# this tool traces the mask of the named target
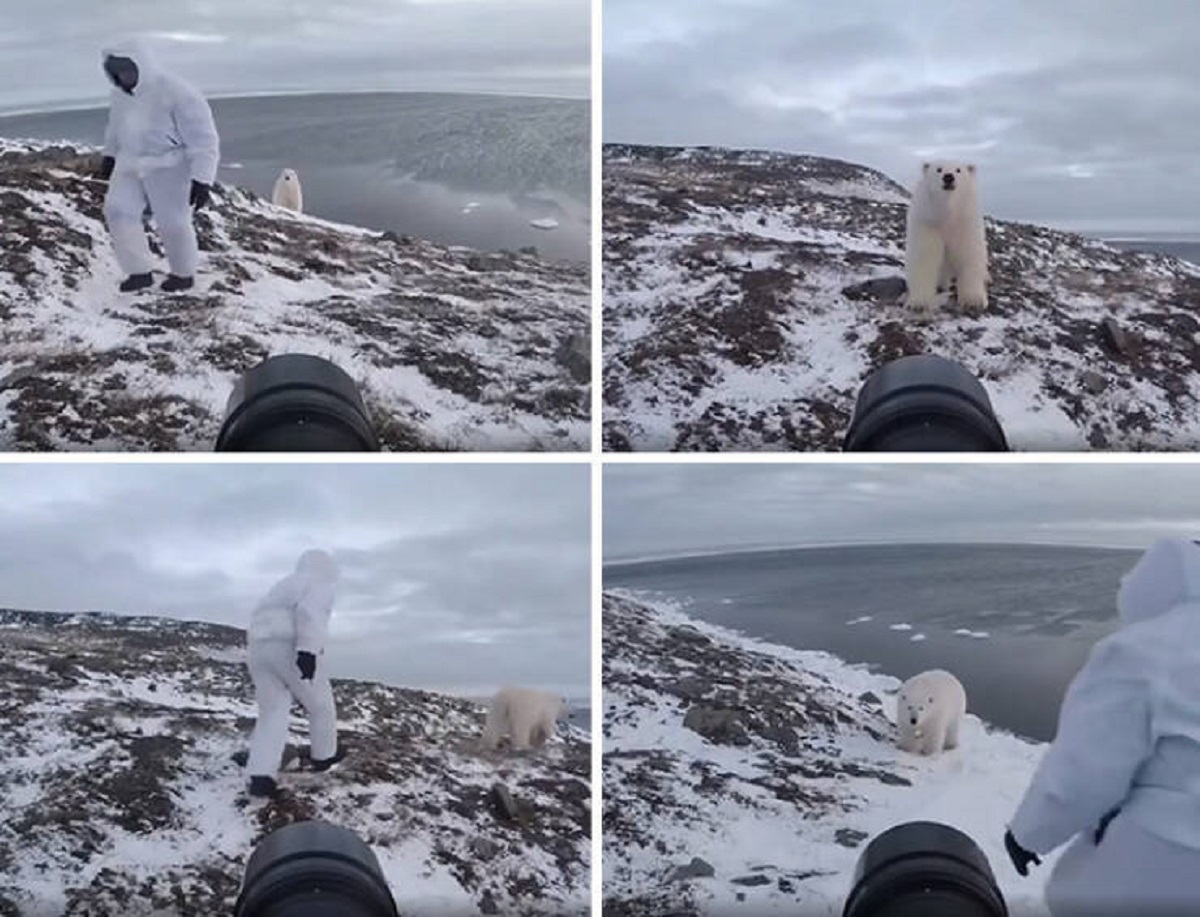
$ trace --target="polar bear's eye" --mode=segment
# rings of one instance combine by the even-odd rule
[[[937,171],[940,175],[943,171],[942,167],[938,167],[937,170]]]

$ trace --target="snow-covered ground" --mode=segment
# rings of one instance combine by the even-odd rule
[[[288,796],[270,804],[247,800],[244,771],[231,758],[244,747],[256,713],[245,669],[242,631],[208,624],[86,615],[66,616],[0,611],[0,839],[0,913],[8,917],[208,917],[231,913],[247,857],[264,835],[286,824],[315,817],[350,828],[373,847],[402,915],[586,914],[590,887],[590,744],[585,734],[567,726],[541,753],[516,756],[479,750],[484,707],[463,699],[361,682],[335,681],[340,740],[350,753],[344,763],[329,774],[315,774],[294,758],[280,776]],[[490,790],[498,782],[509,788],[518,810],[515,818],[497,809]],[[296,750],[307,746],[303,722],[295,719],[289,741]]]
[[[1056,856],[1049,857],[1025,879],[1016,874],[1003,850],[1003,834],[1045,748],[966,717],[960,749],[928,759],[898,751],[893,744],[895,678],[870,672],[825,653],[771,645],[688,617],[676,604],[644,601],[634,593],[611,591],[604,598],[604,895],[608,914],[635,914],[648,902],[681,915],[840,915],[865,842],[891,826],[913,820],[934,820],[967,832],[986,853],[1013,917],[1045,917],[1042,890]],[[671,875],[697,856],[712,867],[712,877],[683,879]]]
[[[992,279],[989,310],[981,317],[962,316],[952,304],[930,324],[917,324],[897,300],[904,290],[903,252],[907,191],[887,177],[861,166],[817,157],[717,149],[679,149],[612,145],[604,151],[604,437],[607,450],[755,451],[840,449],[859,388],[870,372],[896,357],[929,351],[959,361],[983,381],[1013,449],[1025,451],[1105,449],[1193,449],[1200,446],[1200,268],[1172,257],[1124,252],[1100,242],[1047,228],[988,219]],[[1115,321],[1119,341],[1106,338],[1104,320]]]
[[[43,143],[0,141],[0,449],[211,451],[230,391],[240,374],[268,356],[294,351],[327,357],[355,378],[387,450],[579,451],[589,447],[590,367],[585,360],[590,323],[590,285],[587,266],[540,259],[535,252],[481,253],[368,231],[286,211],[237,188],[222,187],[196,219],[202,252],[198,289],[183,295],[117,293],[121,277],[102,219],[103,184],[90,177],[97,162],[94,152]]]

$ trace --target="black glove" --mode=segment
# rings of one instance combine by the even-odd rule
[[[1022,876],[1028,876],[1028,864],[1041,865],[1040,859],[1036,854],[1026,850],[1017,843],[1011,831],[1007,830],[1004,839],[1005,848],[1017,872]]]
[[[198,210],[204,207],[209,201],[211,190],[211,186],[201,182],[193,180],[191,184],[190,201],[191,206]]]
[[[99,170],[97,174],[98,179],[106,182],[110,180],[115,168],[115,157],[104,156],[101,161]]]
[[[312,680],[316,669],[316,658],[314,654],[304,651],[299,651],[296,658],[296,662],[301,674],[301,680]]]

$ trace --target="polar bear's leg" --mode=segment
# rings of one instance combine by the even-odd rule
[[[515,751],[529,749],[536,724],[536,718],[535,711],[531,710],[528,700],[519,703],[515,703],[511,706],[509,719],[512,747]]]
[[[940,717],[935,721],[923,727],[923,737],[921,751],[922,755],[936,755],[942,752],[945,746],[947,723]]]
[[[958,735],[961,717],[957,715],[951,719],[946,728],[944,742],[944,748],[948,750],[958,747]]]
[[[957,298],[960,306],[965,312],[976,313],[984,312],[988,305],[987,286],[989,275],[985,235],[981,227],[974,228],[963,237],[955,239],[951,249],[951,259],[956,266],[957,286]]]
[[[545,744],[549,737],[552,727],[548,722],[549,718],[546,711],[541,711],[537,718],[531,733],[531,744],[535,747],[540,747]]]
[[[906,255],[907,305],[924,318],[932,318],[938,303],[937,286],[946,252],[944,240],[937,231],[926,227],[916,226],[909,234]]]
[[[937,285],[939,293],[948,292],[955,278],[955,272],[953,263],[948,254],[942,258]]]
[[[509,716],[508,705],[505,698],[499,696],[494,698],[489,708],[482,740],[484,747],[489,750],[495,750],[499,745],[502,736],[511,731]]]

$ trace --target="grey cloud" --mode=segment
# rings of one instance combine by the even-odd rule
[[[1156,465],[1151,473],[1145,465],[953,464],[889,465],[835,464],[690,464],[682,465],[624,465],[604,469],[604,554],[606,561],[720,549],[845,542],[938,541],[1043,541],[1140,547],[1163,535],[1200,535],[1200,465]]]
[[[920,160],[938,155],[979,162],[986,205],[995,216],[1064,222],[1185,220],[1200,230],[1200,56],[1195,55],[1194,36],[1200,26],[1200,5],[1179,0],[1133,4],[1112,0],[1037,3],[1032,0],[984,0],[969,7],[943,0],[880,3],[863,0],[833,6],[811,0],[730,0],[710,5],[660,1],[653,17],[639,18],[639,0],[609,0],[605,7],[604,128],[607,141],[766,147],[842,158],[879,168],[903,183],[911,182]]]
[[[470,465],[1,465],[0,482],[8,503],[0,527],[0,604],[14,608],[154,614],[243,625],[254,602],[275,579],[290,571],[299,552],[314,545],[331,549],[344,572],[333,624],[332,668],[339,674],[450,689],[485,689],[501,681],[543,684],[585,695],[590,681],[590,490],[587,466]]]
[[[165,62],[211,94],[248,94],[285,91],[430,90],[525,93],[587,97],[590,90],[589,0],[349,0],[343,4],[311,0],[219,0],[150,4],[127,0],[111,0],[102,4],[81,4],[73,0],[47,0],[34,4],[8,4],[0,13],[0,111],[103,101],[108,91],[99,68],[99,49],[109,41],[132,33],[147,36]]]

